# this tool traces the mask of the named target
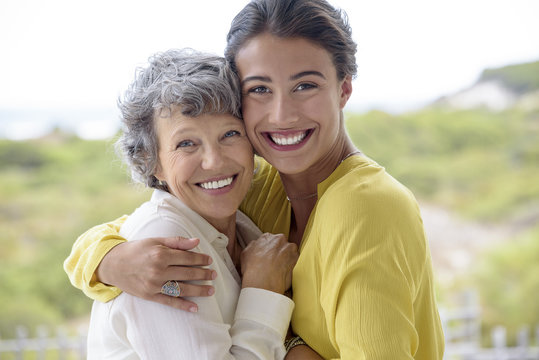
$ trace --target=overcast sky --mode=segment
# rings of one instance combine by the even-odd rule
[[[231,20],[248,0],[199,0],[195,1],[169,0],[140,1],[136,0],[1,0],[0,5],[0,108],[115,108],[117,97],[132,79],[135,67],[145,61],[154,52],[176,47],[190,47],[223,55],[225,37]],[[359,45],[358,57],[359,75],[354,82],[354,93],[349,105],[350,109],[366,109],[374,107],[390,110],[409,108],[471,85],[484,68],[529,61],[539,60],[539,0],[329,0],[333,4],[347,10],[353,30],[353,36]]]

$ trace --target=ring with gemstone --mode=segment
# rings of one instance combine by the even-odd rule
[[[163,285],[161,289],[161,293],[165,295],[175,297],[179,297],[181,292],[180,287],[178,282],[174,280],[169,280]]]

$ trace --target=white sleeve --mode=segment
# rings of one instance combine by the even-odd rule
[[[283,343],[289,324],[294,304],[292,300],[283,295],[260,289],[248,288],[241,290],[234,319],[231,325],[224,322],[216,296],[195,298],[199,309],[198,313],[190,313],[123,293],[115,300],[108,317],[115,335],[123,343],[128,342],[141,359],[205,359],[209,360],[222,359],[283,359],[286,354]],[[180,224],[162,217],[145,220],[145,225],[133,234],[134,238],[140,238],[152,233],[152,228],[157,235],[152,236],[182,235],[185,231]]]
[[[235,355],[235,359],[283,359],[286,354],[284,347],[284,340],[289,327],[290,320],[294,306],[293,301],[287,297],[270,291],[254,288],[245,288],[241,291],[232,327],[230,332],[232,339],[232,346],[231,353]]]

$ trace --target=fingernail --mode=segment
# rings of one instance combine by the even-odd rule
[[[214,288],[210,288],[208,291],[208,295],[211,296],[212,296],[215,292]]]
[[[208,265],[212,263],[213,261],[213,259],[212,258],[208,256]]]
[[[193,313],[196,313],[198,311],[197,307],[193,306],[189,308],[189,311]]]
[[[215,280],[217,277],[217,272],[216,271],[212,271],[212,280]]]

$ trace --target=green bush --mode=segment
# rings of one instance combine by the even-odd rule
[[[517,332],[523,324],[533,328],[539,324],[539,309],[537,296],[539,289],[539,225],[511,242],[497,246],[486,253],[481,259],[468,282],[479,291],[482,302],[482,324],[487,335],[493,327],[499,325],[505,326],[508,331],[508,338],[514,344]]]
[[[0,199],[0,262],[0,334],[5,337],[13,332],[16,325],[23,325],[32,328],[39,324],[55,325],[75,317],[86,317],[90,310],[91,301],[71,285],[63,269],[63,262],[68,255],[77,236],[92,226],[131,212],[149,196],[149,192],[139,187],[132,186],[125,170],[115,155],[110,141],[86,141],[56,133],[53,140],[42,139],[17,142],[13,141],[0,141]]]

